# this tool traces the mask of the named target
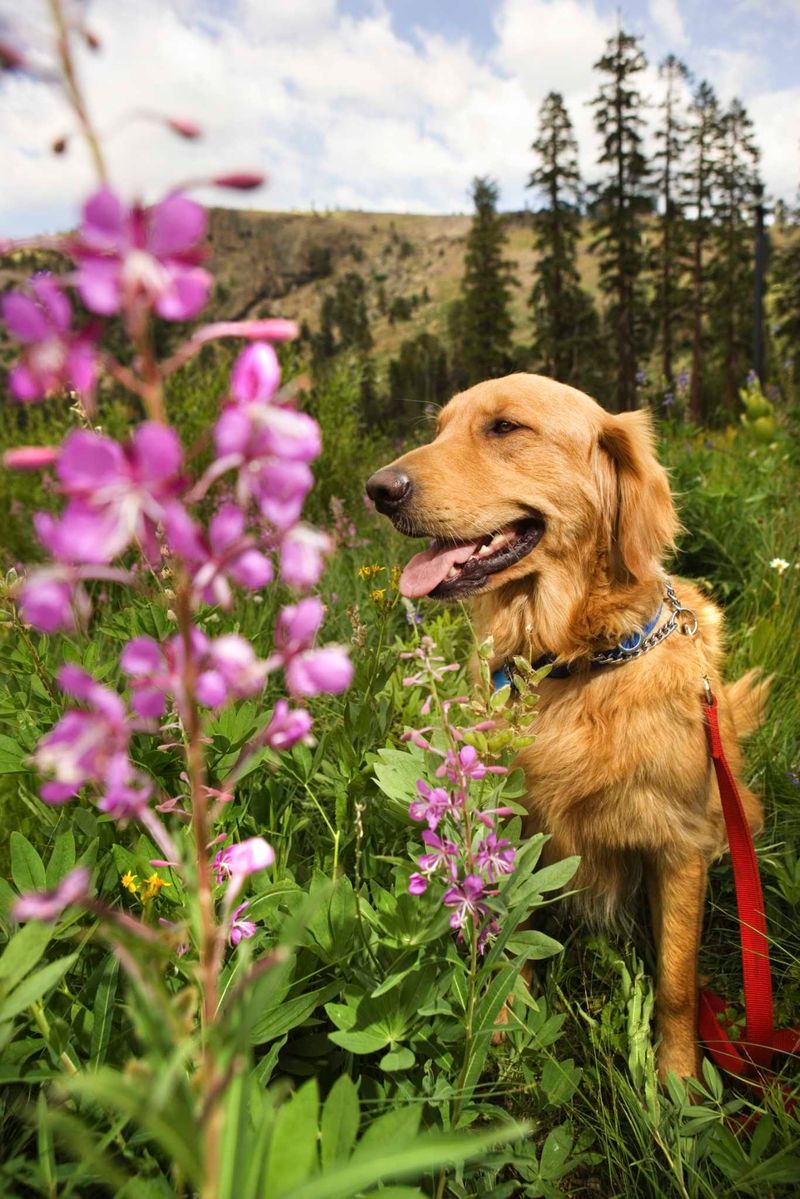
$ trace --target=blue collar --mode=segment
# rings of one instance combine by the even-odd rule
[[[594,672],[607,666],[631,660],[642,652],[643,642],[655,628],[662,614],[663,602],[658,610],[648,623],[621,641],[616,646],[589,659],[589,671]],[[569,663],[552,665],[556,661],[555,655],[549,654],[541,657],[532,663],[532,669],[537,670],[552,664],[547,678],[564,679],[575,673],[575,668]],[[507,661],[492,672],[492,683],[495,690],[509,685],[514,686],[512,662]]]

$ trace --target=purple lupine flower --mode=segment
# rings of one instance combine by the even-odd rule
[[[57,560],[67,562],[106,563],[120,554],[134,538],[139,540],[151,562],[159,557],[155,526],[163,516],[165,506],[181,488],[182,451],[175,430],[153,422],[144,422],[138,426],[127,446],[123,447],[108,437],[89,431],[77,430],[67,437],[60,452],[57,469],[62,490],[70,499],[59,519],[42,512],[36,515],[36,528],[42,542]]]
[[[418,857],[418,864],[424,874],[429,875],[443,869],[455,882],[457,875],[456,859],[458,854],[458,847],[455,842],[441,839],[432,831],[428,829],[422,832],[422,839],[429,852]]]
[[[462,929],[469,919],[476,923],[487,914],[488,909],[481,899],[484,893],[484,881],[476,875],[467,875],[461,883],[457,883],[446,891],[443,897],[443,903],[447,906],[453,908],[450,918],[450,924],[453,929]]]
[[[493,831],[486,834],[479,844],[475,856],[475,860],[479,869],[486,874],[488,881],[494,883],[500,875],[513,873],[516,852],[508,839],[498,839]]]
[[[279,387],[281,374],[279,362],[273,346],[267,342],[254,342],[244,349],[237,358],[231,371],[230,389],[233,399],[239,403],[251,403],[256,401],[269,402]]]
[[[281,577],[288,585],[299,588],[307,588],[318,584],[323,568],[323,558],[331,549],[330,539],[323,533],[304,525],[298,525],[289,530],[281,543],[280,564]]]
[[[257,925],[252,921],[242,918],[241,914],[249,905],[249,901],[245,901],[234,910],[231,919],[231,927],[229,937],[230,944],[235,947],[244,939],[252,938],[257,933]]]
[[[409,805],[409,817],[415,821],[426,821],[430,829],[435,830],[445,812],[450,808],[450,798],[447,791],[440,787],[432,788],[422,779],[417,779],[416,787],[423,799],[414,801]]]
[[[275,860],[274,850],[262,837],[253,837],[242,842],[233,844],[217,853],[213,863],[218,884],[226,879],[241,880],[272,865]]]
[[[327,645],[317,649],[312,649],[293,656],[286,666],[285,675],[287,689],[293,697],[302,696],[310,697],[321,694],[337,694],[347,689],[352,681],[353,667],[344,648],[334,645]]]
[[[312,725],[312,719],[308,712],[303,709],[291,709],[285,700],[280,699],[276,702],[271,719],[262,736],[264,743],[276,751],[287,749],[309,736]]]
[[[165,320],[182,321],[195,317],[207,300],[213,278],[199,264],[203,257],[199,244],[205,236],[207,217],[202,206],[177,193],[168,196],[160,203],[148,208],[135,203],[129,210],[111,189],[103,187],[85,203],[81,226],[71,250],[77,264],[75,284],[86,307],[101,315],[152,309]]]
[[[52,277],[42,273],[29,281],[31,296],[18,291],[7,292],[0,301],[2,318],[12,336],[24,345],[21,361],[9,371],[8,381],[10,390],[15,397],[24,402],[34,401],[67,389],[74,389],[86,401],[91,401],[96,381],[97,367],[93,332],[89,330],[76,331],[72,329],[72,312],[69,300]]]
[[[55,922],[69,906],[84,902],[89,898],[90,876],[89,871],[83,867],[77,867],[68,873],[55,888],[49,891],[22,894],[14,903],[11,912],[13,919],[19,922],[31,920],[38,920],[46,922]]]
[[[100,808],[117,816],[126,816],[142,810],[149,798],[150,787],[145,777],[135,769],[129,757],[128,750],[131,731],[125,706],[117,694],[97,682],[87,673],[73,664],[67,664],[59,670],[58,684],[65,693],[85,704],[89,711],[73,709],[67,711],[52,730],[41,739],[33,756],[38,770],[50,779],[41,786],[40,795],[45,802],[59,804],[75,797],[84,786],[91,783],[101,788]]]

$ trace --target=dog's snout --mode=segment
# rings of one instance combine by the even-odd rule
[[[385,514],[395,513],[407,501],[412,489],[412,482],[408,475],[404,472],[391,467],[386,467],[379,470],[370,477],[366,484],[366,490],[368,495],[373,501],[379,511]]]

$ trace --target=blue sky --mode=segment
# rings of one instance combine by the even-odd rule
[[[101,54],[84,54],[81,65],[91,106],[106,132],[113,179],[124,193],[152,198],[184,179],[250,165],[269,172],[270,186],[240,202],[262,208],[360,208],[390,211],[463,212],[474,174],[491,174],[500,184],[502,206],[516,209],[532,201],[526,187],[538,107],[549,89],[562,91],[575,125],[584,177],[595,178],[597,147],[589,103],[598,83],[591,67],[617,23],[617,4],[601,0],[237,0],[88,0],[88,21],[103,41]],[[660,96],[657,63],[671,50],[684,59],[697,78],[708,77],[726,103],[739,94],[754,118],[768,190],[793,201],[800,176],[800,0],[716,0],[630,0],[620,8],[625,25],[642,36],[650,64],[641,84],[655,104]],[[92,182],[89,164],[76,141],[68,155],[55,158],[48,146],[70,127],[56,90],[21,75],[5,76],[0,84],[0,145],[5,177],[0,200],[0,236],[20,236],[67,227]],[[207,131],[201,143],[179,143],[151,121],[129,118],[143,108],[195,118]],[[29,44],[45,47],[44,0],[27,0],[24,9],[1,0]],[[220,201],[207,189],[201,198]]]

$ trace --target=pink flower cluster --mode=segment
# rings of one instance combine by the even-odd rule
[[[419,869],[409,877],[409,893],[418,896],[425,893],[433,879],[443,884],[442,904],[450,910],[450,924],[461,939],[469,926],[476,931],[478,948],[482,953],[498,926],[490,904],[500,878],[514,871],[516,852],[508,839],[497,836],[496,818],[511,814],[510,808],[485,808],[473,787],[491,775],[505,774],[505,767],[483,764],[475,747],[463,740],[472,733],[488,731],[491,721],[468,727],[456,726],[449,717],[450,708],[468,703],[466,696],[442,703],[443,728],[449,745],[441,750],[428,739],[429,728],[409,731],[404,737],[442,759],[435,772],[442,785],[431,786],[424,778],[417,781],[418,798],[409,805],[409,818],[427,826],[420,835],[426,851],[416,859]],[[400,656],[419,660],[420,666],[416,674],[405,679],[406,685],[428,685],[441,682],[445,674],[458,668],[435,654],[433,639],[424,636],[417,650]],[[429,712],[435,695],[432,689],[423,705],[423,713]]]
[[[52,471],[62,509],[35,514],[35,528],[49,561],[27,573],[16,595],[22,620],[45,634],[85,629],[92,617],[90,584],[144,581],[148,570],[168,585],[179,632],[160,641],[147,634],[133,637],[123,648],[119,663],[128,685],[131,705],[74,663],[61,667],[58,686],[73,702],[33,752],[45,803],[62,804],[90,788],[102,810],[118,820],[139,819],[164,850],[166,863],[179,870],[181,856],[159,815],[185,814],[179,797],[153,796],[155,784],[132,760],[132,738],[179,727],[203,745],[202,711],[260,695],[273,673],[281,670],[286,693],[242,752],[284,751],[311,734],[312,716],[296,702],[347,689],[353,673],[346,651],[338,645],[317,645],[325,611],[319,598],[304,593],[318,584],[331,539],[300,521],[321,446],[320,428],[284,388],[274,342],[295,336],[295,325],[285,321],[222,322],[199,328],[162,364],[154,358],[150,325],[155,317],[180,322],[195,318],[208,300],[212,278],[202,265],[207,218],[202,207],[176,191],[151,207],[125,203],[105,185],[86,201],[79,230],[61,243],[74,266],[64,277],[38,276],[0,300],[0,314],[22,353],[9,375],[10,392],[24,403],[76,391],[84,414],[90,414],[98,381],[104,370],[136,394],[149,415],[121,442],[92,427],[77,428],[58,447],[28,446],[7,453],[5,463],[11,469]],[[164,380],[206,343],[218,337],[237,337],[249,343],[234,361],[228,391],[211,431],[213,462],[199,479],[193,478],[184,449],[164,413]],[[257,592],[279,580],[298,594],[277,613],[273,644],[263,658],[239,632],[212,637],[203,629],[205,605],[229,610],[238,589]],[[222,918],[233,946],[255,933],[245,902],[232,909],[246,877],[274,862],[274,851],[261,837],[220,850],[214,863],[219,883],[226,881]],[[87,880],[77,875],[56,893],[20,900],[19,918],[48,918],[85,893]],[[129,367],[99,348],[105,319],[120,315],[134,352]],[[194,775],[191,803],[220,799],[209,820],[236,784],[227,779],[217,790]],[[259,177],[241,174],[215,180],[223,186],[250,187]],[[89,315],[76,318],[79,303]]]

